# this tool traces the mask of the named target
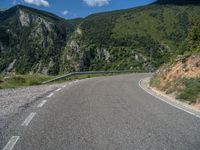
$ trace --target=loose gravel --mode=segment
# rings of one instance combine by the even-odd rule
[[[64,85],[62,84],[55,84],[51,85],[45,85],[26,87],[14,89],[6,89],[0,90],[0,120],[4,119],[17,113],[23,108],[27,107],[28,105],[32,103],[38,99],[43,97],[45,96],[52,91],[55,90],[60,87]]]

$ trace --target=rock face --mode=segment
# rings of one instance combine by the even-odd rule
[[[28,26],[26,27],[30,26],[30,18],[31,16],[27,13],[23,12],[25,11],[19,10],[19,19],[22,26]]]
[[[159,89],[163,89],[171,82],[173,82],[180,79],[185,78],[195,78],[199,76],[200,76],[200,52],[199,54],[195,54],[189,57],[181,57],[177,58],[175,63],[171,65],[167,64],[168,65],[164,65],[156,72],[156,76],[160,77],[161,78],[159,86]]]
[[[0,65],[0,72],[8,72],[9,67],[9,72],[14,71],[19,73],[38,72],[48,74],[57,74],[59,71],[59,65],[54,70],[54,65],[58,65],[58,58],[60,57],[62,49],[66,46],[66,40],[70,34],[75,28],[65,20],[58,17],[52,14],[23,6],[19,5],[14,7],[3,12],[0,16],[0,29],[1,33],[0,38],[0,50],[1,54],[0,58],[2,62]],[[11,67],[8,65],[12,64],[13,60],[16,60]]]
[[[186,102],[187,104],[191,104],[197,108],[200,109],[200,52],[193,54],[190,56],[179,56],[173,64],[166,64],[161,67],[160,68],[154,75],[150,82],[151,87],[155,88],[154,89],[170,96]]]
[[[19,19],[22,26],[22,27],[26,26],[24,27],[29,27],[30,25],[37,24],[39,26],[43,25],[48,31],[51,31],[53,27],[53,23],[50,22],[36,15],[32,14],[31,14],[20,9],[19,10]],[[37,29],[38,33],[41,33],[42,32],[42,28],[41,27]]]

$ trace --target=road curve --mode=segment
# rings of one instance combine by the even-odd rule
[[[56,92],[44,101],[45,98],[41,100],[40,109],[34,106],[23,112],[23,116],[19,114],[17,121],[13,121],[10,126],[1,134],[6,137],[5,141],[4,145],[7,143],[6,140],[10,138],[7,135],[20,136],[13,149],[18,150],[200,150],[200,119],[185,112],[177,109],[155,98],[147,93],[139,87],[138,82],[150,74],[132,74],[130,75],[122,75],[110,77],[103,77],[83,80],[64,87]],[[19,122],[24,120],[24,117],[31,113],[35,112],[34,118],[32,117],[27,126],[22,126]]]

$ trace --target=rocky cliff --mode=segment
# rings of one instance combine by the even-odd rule
[[[48,74],[49,73],[55,74],[59,73],[58,60],[62,51],[66,44],[67,39],[68,39],[75,28],[74,27],[75,25],[71,24],[65,20],[54,15],[46,12],[44,12],[23,6],[19,5],[3,12],[0,16],[0,29],[1,33],[0,38],[0,54],[1,52],[0,60],[1,58],[0,68],[1,72],[6,72],[10,71],[14,72],[23,73],[31,72]]]

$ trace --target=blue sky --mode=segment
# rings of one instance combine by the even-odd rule
[[[108,11],[121,9],[130,8],[138,6],[145,5],[151,3],[156,0],[0,0],[0,8],[8,8],[13,6],[17,4],[21,4],[39,9],[45,10],[53,13],[59,16],[66,18],[71,18],[84,17],[93,13]]]

